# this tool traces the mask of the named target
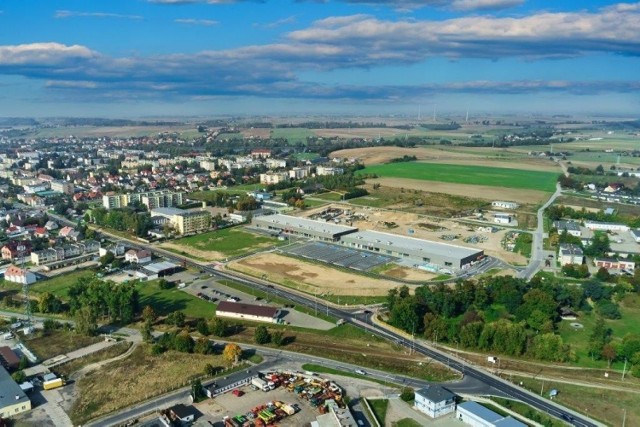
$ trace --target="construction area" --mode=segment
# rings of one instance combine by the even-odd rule
[[[344,390],[334,382],[314,375],[297,372],[270,372],[254,378],[248,385],[238,388],[195,405],[204,414],[221,419],[226,427],[294,426],[308,425],[322,415],[333,414],[340,418],[351,416],[343,401]]]
[[[345,204],[334,204],[314,209],[310,209],[304,212],[304,216],[311,218],[324,219],[333,223],[356,227],[361,230],[368,230],[379,231],[439,242],[444,242],[476,249],[482,249],[486,255],[495,257],[512,264],[522,264],[528,262],[524,256],[504,249],[502,242],[509,230],[501,227],[480,221],[475,216],[451,220],[381,208],[365,207],[351,205],[347,208]]]
[[[287,247],[284,251],[290,254],[313,260],[318,260],[326,263],[348,268],[364,271],[369,270],[377,266],[386,264],[394,260],[395,258],[364,251],[321,242],[308,242]]]

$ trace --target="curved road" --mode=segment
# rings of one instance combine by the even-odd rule
[[[529,263],[526,268],[525,268],[518,273],[517,277],[523,278],[529,280],[541,269],[543,261],[544,217],[544,212],[556,199],[560,195],[562,190],[560,184],[556,183],[556,190],[550,198],[537,212],[537,226],[535,231],[533,234],[531,256]]]

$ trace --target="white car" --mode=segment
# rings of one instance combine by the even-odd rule
[[[354,371],[356,372],[355,373],[362,375],[367,375],[367,374],[364,370],[358,369]]]

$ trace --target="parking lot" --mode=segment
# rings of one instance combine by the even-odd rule
[[[288,391],[285,388],[281,387],[269,392],[257,391],[252,390],[250,386],[245,386],[240,388],[245,394],[239,397],[231,393],[227,393],[219,396],[213,399],[208,399],[200,403],[194,405],[198,410],[204,414],[204,419],[222,425],[221,423],[224,416],[232,416],[244,414],[256,407],[264,405],[268,402],[280,401],[286,404],[297,404],[301,410],[295,414],[284,419],[277,423],[281,426],[308,426],[319,414],[318,410],[311,407],[308,401],[298,398],[296,394]]]
[[[376,254],[369,252],[321,242],[309,242],[301,244],[290,246],[284,251],[290,254],[314,260],[319,260],[331,264],[363,271],[369,270],[379,265],[387,264],[397,258]]]

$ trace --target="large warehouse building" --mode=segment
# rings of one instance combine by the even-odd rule
[[[382,254],[412,261],[415,265],[432,270],[448,269],[452,271],[456,271],[467,268],[473,263],[481,259],[484,254],[482,250],[397,235],[374,231],[359,231],[341,237],[340,241],[345,245],[358,249],[362,249]]]
[[[338,241],[343,236],[357,231],[357,228],[348,226],[296,217],[277,214],[275,215],[260,216],[253,219],[253,224],[255,227],[267,230],[271,232],[284,233],[304,238],[308,238],[326,241]]]

